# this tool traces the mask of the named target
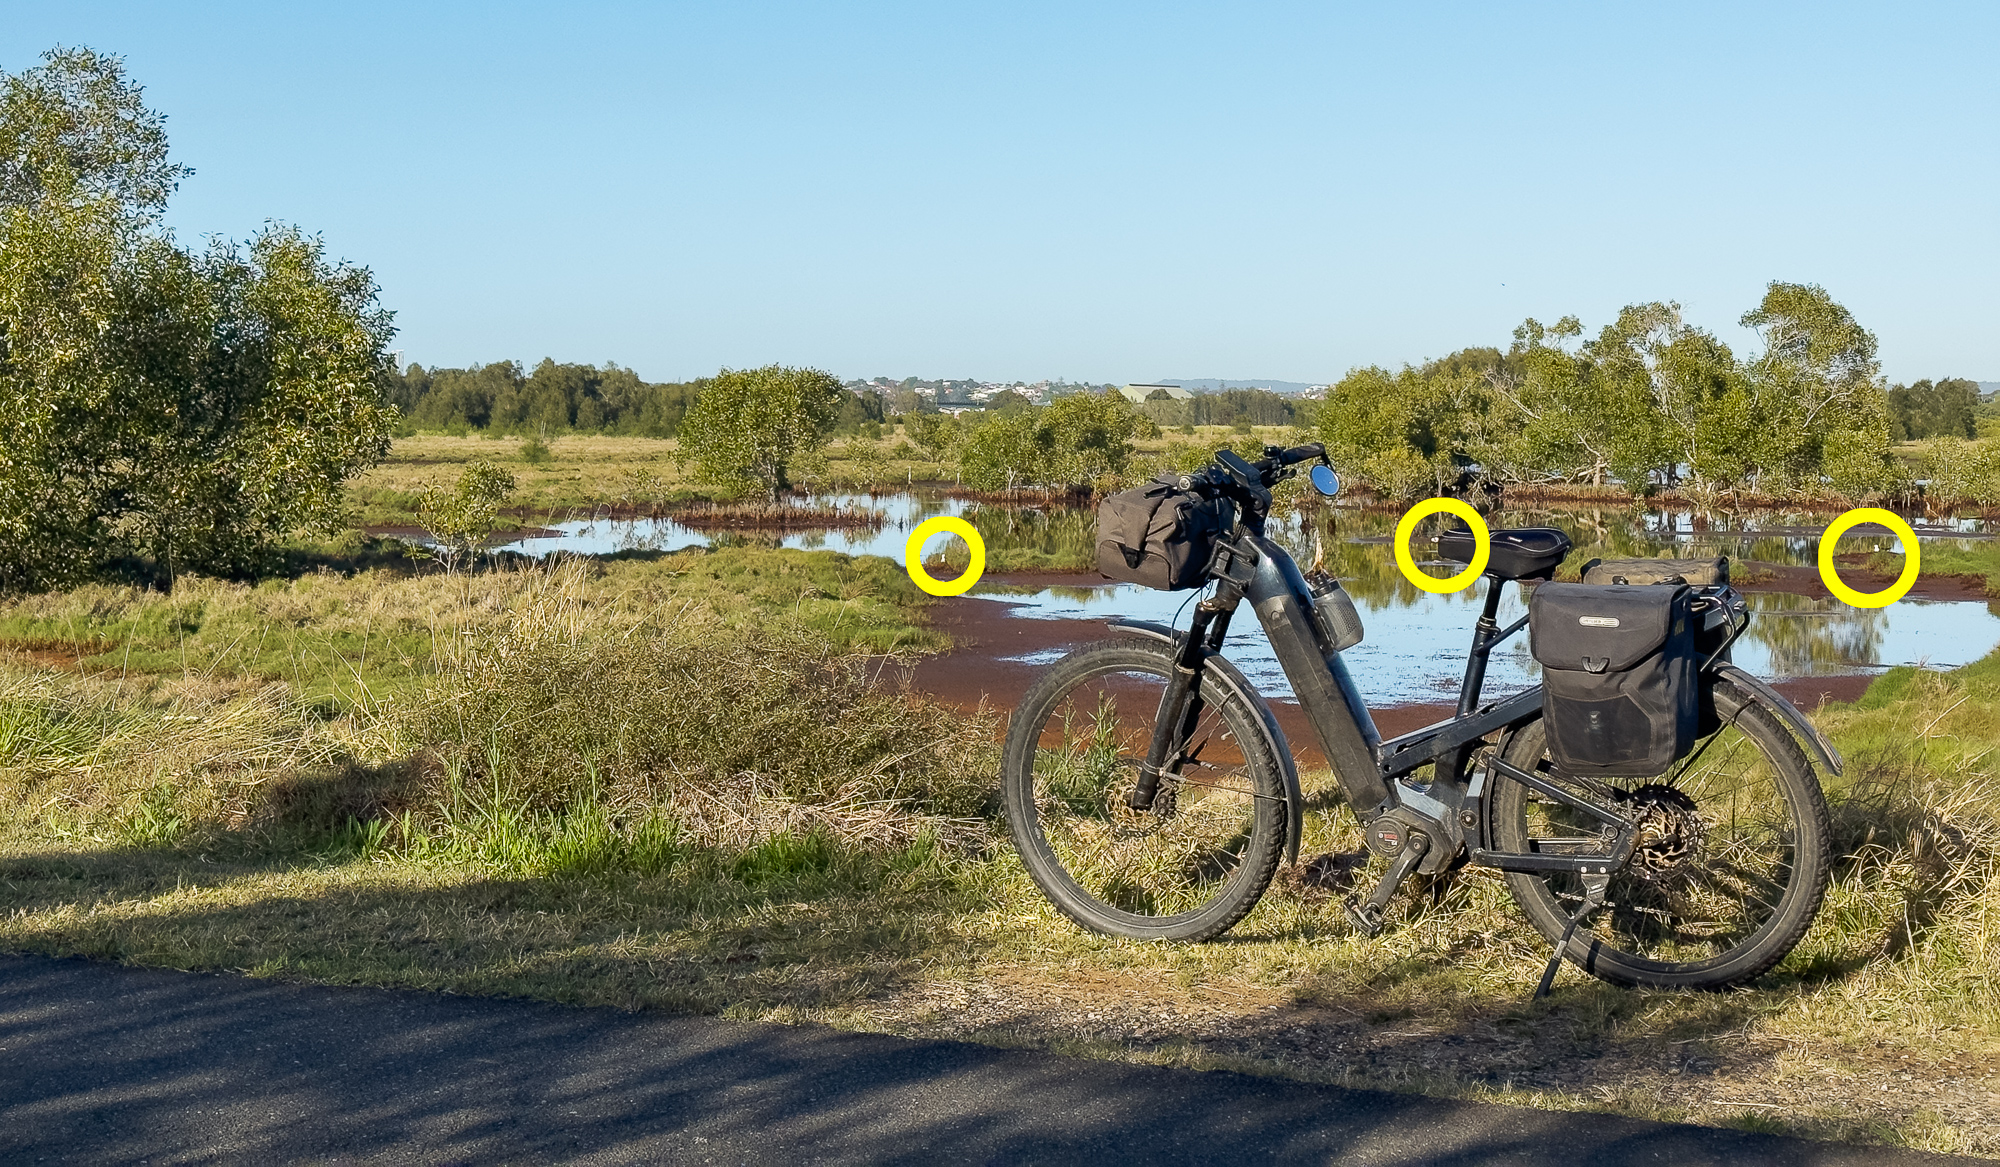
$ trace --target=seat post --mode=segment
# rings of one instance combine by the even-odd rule
[[[1496,576],[1488,576],[1489,584],[1481,614],[1476,623],[1472,647],[1469,655],[1457,710],[1459,716],[1466,716],[1476,711],[1480,699],[1486,665],[1498,628],[1496,619],[1504,581]]]

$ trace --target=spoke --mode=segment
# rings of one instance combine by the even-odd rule
[[[1152,725],[1167,678],[1147,671],[1123,670],[1080,682],[1039,727],[1033,777],[1039,832],[1070,879],[1098,903],[1137,915],[1159,918],[1201,910],[1222,895],[1238,878],[1268,807],[1285,797],[1259,788],[1263,775],[1234,754],[1235,723],[1226,703],[1205,703],[1172,744],[1151,811],[1131,811],[1126,802],[1152,744]]]
[[[1263,799],[1275,802],[1286,801],[1283,796],[1261,794],[1246,786],[1235,786],[1197,781],[1182,775],[1179,780],[1181,785],[1199,787],[1206,789],[1225,791],[1254,799]]]

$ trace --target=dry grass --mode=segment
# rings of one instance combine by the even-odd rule
[[[604,509],[620,514],[663,514],[691,501],[724,499],[714,488],[686,476],[675,461],[679,443],[672,439],[572,435],[548,440],[546,459],[528,462],[517,438],[426,434],[396,439],[386,460],[349,483],[348,500],[356,522],[371,526],[406,526],[416,522],[416,504],[427,488],[449,485],[470,461],[486,459],[515,474],[518,484],[506,512],[526,522],[543,522]],[[807,483],[816,491],[887,489],[950,481],[949,467],[914,456],[898,427],[889,426],[878,441],[853,436],[832,439]],[[1142,478],[1171,463],[1178,465],[1199,448],[1205,457],[1227,444],[1292,443],[1299,435],[1288,427],[1257,427],[1249,436],[1227,427],[1203,426],[1191,437],[1173,431],[1136,443],[1135,473]]]
[[[1992,1066],[2000,1057],[1995,743],[2000,743],[2000,659],[1951,673],[1892,672],[1858,705],[1819,712],[1852,761],[1849,778],[1831,785],[1842,858],[1829,906],[1794,957],[1750,991],[1701,995],[1614,990],[1567,970],[1553,1000],[1527,1001],[1547,948],[1485,872],[1428,885],[1399,900],[1380,941],[1352,936],[1337,907],[1359,842],[1320,773],[1301,864],[1222,942],[1192,946],[1145,945],[1080,934],[1037,895],[980,800],[992,788],[992,728],[942,713],[798,626],[798,607],[712,559],[701,588],[742,597],[732,619],[693,619],[692,594],[643,588],[617,564],[455,579],[410,576],[245,592],[202,584],[177,609],[108,589],[44,598],[0,614],[0,625],[98,649],[125,633],[183,627],[191,671],[82,671],[18,656],[0,694],[0,946],[174,965],[843,1024],[1554,1106],[1757,1126],[1947,1150],[2000,1153]],[[367,620],[366,603],[433,641],[407,683],[349,703],[302,700],[295,686],[242,672],[206,637],[218,611],[277,626]],[[807,557],[790,584],[834,561]]]
[[[670,607],[629,622],[602,623],[589,601],[589,581],[582,565],[571,563],[520,576],[526,593],[504,625],[450,641],[409,721],[419,747],[462,780],[524,810],[563,813],[588,804],[622,817],[667,813],[689,837],[706,845],[741,846],[781,833],[829,832],[850,842],[906,845],[919,836],[984,838],[981,809],[994,765],[991,719],[970,720],[882,681],[886,662],[845,654],[799,622],[779,616],[752,629],[723,627],[694,605]]]
[[[712,492],[680,474],[675,458],[677,443],[672,440],[594,436],[558,437],[547,442],[547,458],[530,463],[523,455],[521,442],[514,438],[428,434],[396,439],[386,460],[351,481],[346,492],[357,522],[369,525],[407,525],[416,522],[416,502],[432,486],[447,486],[474,460],[488,460],[516,475],[517,487],[507,504],[508,513],[536,522],[602,506],[650,507],[692,497],[709,497]]]
[[[846,529],[879,529],[885,522],[884,512],[864,507],[799,504],[697,502],[674,505],[666,513],[682,526],[705,531],[742,529],[781,532]]]

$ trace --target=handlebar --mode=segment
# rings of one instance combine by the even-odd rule
[[[1291,475],[1289,467],[1310,460],[1324,460],[1326,456],[1324,444],[1315,442],[1286,449],[1267,445],[1263,460],[1252,463],[1230,450],[1218,451],[1214,463],[1184,479],[1190,487],[1236,496],[1242,500],[1266,509],[1271,504],[1270,488]]]
[[[1283,450],[1267,447],[1267,461],[1275,461],[1278,466],[1288,466],[1310,460],[1324,459],[1326,455],[1324,443],[1314,442]]]
[[[1309,460],[1326,460],[1324,444],[1315,442],[1286,449],[1273,446],[1264,447],[1265,458],[1253,464],[1229,449],[1219,450],[1210,465],[1179,478],[1181,488],[1199,492],[1203,497],[1233,499],[1241,509],[1240,520],[1254,534],[1263,535],[1266,516],[1273,502],[1272,487],[1295,473],[1290,467]]]

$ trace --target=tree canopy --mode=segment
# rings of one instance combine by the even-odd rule
[[[1158,428],[1121,395],[1111,393],[1069,393],[1040,408],[1022,403],[961,422],[951,446],[966,484],[978,489],[997,490],[1030,487],[1053,489],[1090,485],[1105,476],[1122,472],[1131,456],[1134,437],[1156,433]],[[917,440],[933,449],[946,430],[935,425]]]
[[[1895,385],[1887,392],[1892,438],[1899,441],[1944,437],[1974,438],[1978,436],[1977,420],[1980,405],[1978,383],[1960,378],[1946,378],[1934,382],[1926,378],[1907,386]]]
[[[1546,326],[1531,318],[1516,329],[1510,349],[1470,349],[1395,373],[1376,367],[1355,370],[1332,387],[1318,417],[1320,433],[1343,471],[1387,493],[1408,498],[1483,479],[1498,484],[1622,484],[1635,494],[1666,486],[1703,496],[1742,491],[1784,495],[1828,490],[1850,497],[1901,490],[1907,483],[1889,454],[1889,402],[1878,372],[1875,338],[1819,286],[1772,282],[1761,302],[1740,321],[1759,332],[1765,348],[1755,359],[1741,360],[1713,334],[1686,321],[1677,304],[1658,302],[1628,306],[1589,340],[1575,316]]]
[[[390,320],[367,270],[327,260],[321,242],[285,225],[271,225],[243,246],[219,241],[199,253],[183,250],[156,223],[166,198],[185,171],[167,162],[162,118],[147,109],[117,60],[81,49],[50,51],[41,67],[0,77],[0,349],[0,589],[40,588],[67,582],[121,560],[169,578],[178,570],[238,572],[255,568],[278,539],[302,531],[331,531],[340,520],[340,483],[385,454],[395,414],[384,398]]]
[[[791,471],[803,459],[812,458],[824,447],[846,393],[837,377],[816,369],[798,369],[774,365],[748,370],[724,370],[706,383],[679,428],[681,454],[703,480],[744,489],[759,488],[772,503],[791,487]]]

